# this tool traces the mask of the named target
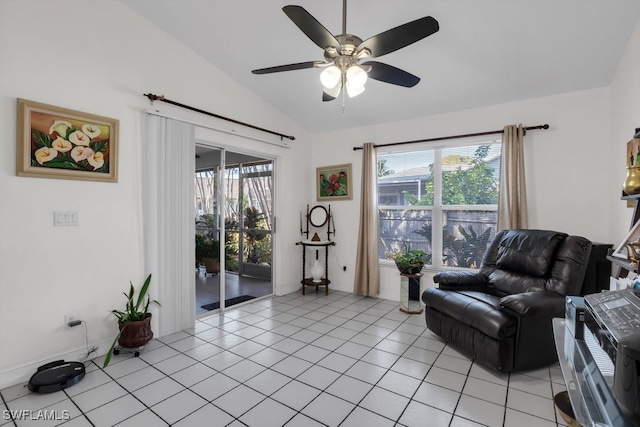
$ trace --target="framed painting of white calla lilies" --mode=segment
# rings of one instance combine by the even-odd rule
[[[118,120],[110,118],[17,98],[17,175],[35,177],[111,182],[117,182],[118,152]]]

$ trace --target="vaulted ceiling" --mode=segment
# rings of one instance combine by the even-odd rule
[[[406,88],[369,79],[364,93],[356,97],[323,102],[319,69],[307,69],[263,75],[251,74],[253,69],[300,62],[323,60],[323,52],[282,11],[283,5],[292,4],[302,6],[334,35],[342,32],[342,0],[334,0],[120,0],[126,5],[177,39],[225,73],[261,97],[312,133],[405,119],[609,85],[627,43],[640,17],[640,0],[348,0],[346,30],[364,40],[389,29],[424,16],[432,16],[439,22],[440,31],[412,45],[375,59],[421,77],[417,87]]]

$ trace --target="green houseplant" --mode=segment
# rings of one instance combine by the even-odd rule
[[[424,265],[431,262],[431,255],[421,250],[410,250],[409,246],[404,241],[402,242],[405,248],[404,253],[397,249],[389,250],[383,239],[381,240],[385,248],[385,258],[394,260],[397,268],[403,274],[411,274],[411,275],[420,273]]]
[[[245,258],[246,262],[259,264],[262,258],[270,259],[270,253],[266,253],[270,248],[270,242],[265,239],[266,235],[257,230],[265,230],[265,216],[256,207],[246,207],[244,211],[244,236],[245,240],[244,244]],[[266,248],[264,247],[266,242]]]
[[[404,252],[396,252],[391,254],[390,258],[394,260],[399,272],[405,274],[412,274],[412,275],[420,273],[425,263],[429,261],[430,257],[423,250],[408,250]]]
[[[197,234],[195,236],[195,246],[196,268],[204,264],[207,273],[219,273],[220,269],[219,257],[220,253],[219,248],[220,242],[205,235]]]
[[[118,320],[119,332],[115,338],[105,358],[103,368],[108,365],[114,352],[117,344],[124,348],[135,348],[142,347],[153,338],[153,333],[151,329],[151,314],[148,310],[151,303],[161,306],[158,301],[152,300],[148,294],[148,289],[153,275],[149,274],[136,296],[135,288],[131,282],[129,293],[123,293],[127,299],[124,311],[115,309],[111,311]]]

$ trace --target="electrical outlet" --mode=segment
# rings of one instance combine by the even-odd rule
[[[71,314],[67,314],[66,316],[65,314],[65,325],[70,325],[68,324],[75,321],[77,317],[76,316]]]

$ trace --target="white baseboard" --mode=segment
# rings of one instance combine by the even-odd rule
[[[288,285],[278,285],[274,290],[274,295],[279,296],[288,294],[296,291],[301,289],[299,282],[298,284]]]
[[[38,367],[56,360],[77,361],[80,356],[86,354],[87,350],[86,346],[81,346],[67,352],[60,353],[43,358],[23,363],[0,371],[0,389],[4,389],[19,384],[26,383],[37,371]],[[83,362],[105,355],[113,342],[112,338],[97,343],[93,343],[88,347],[98,346],[97,351],[90,356],[91,357]]]

